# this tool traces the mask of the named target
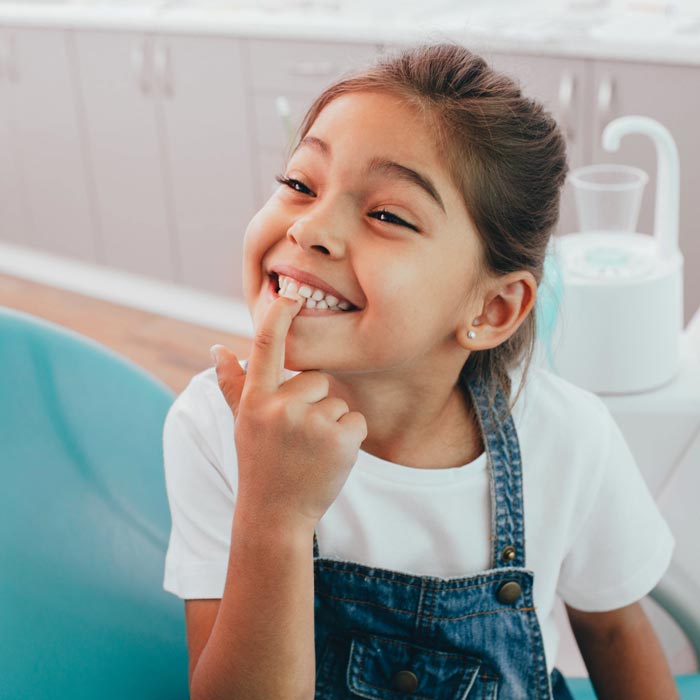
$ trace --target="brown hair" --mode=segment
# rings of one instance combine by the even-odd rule
[[[482,244],[483,260],[479,262],[479,280],[522,270],[530,270],[539,285],[542,279],[546,248],[559,216],[560,191],[568,171],[565,141],[553,117],[537,102],[522,95],[520,88],[513,79],[492,69],[484,59],[458,44],[443,43],[434,45],[422,45],[383,56],[371,67],[344,77],[324,90],[310,106],[299,128],[298,140],[304,138],[323,108],[337,96],[358,91],[378,91],[391,93],[429,119],[452,181],[461,192]],[[520,389],[508,409],[509,413],[520,393],[534,352],[536,336],[536,314],[531,312],[512,335],[498,346],[487,350],[471,352],[460,374],[459,381],[467,398],[466,383],[472,377],[481,377],[491,389],[490,401],[493,406],[496,386],[500,386],[507,400],[510,395],[510,380],[508,370],[525,362]]]

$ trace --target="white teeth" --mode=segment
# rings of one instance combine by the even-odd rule
[[[339,309],[345,311],[351,308],[351,304],[345,300],[341,302],[338,298],[331,294],[327,294],[321,290],[313,288],[306,284],[299,283],[292,278],[281,275],[279,275],[279,294],[293,298],[300,296],[307,300],[303,308],[334,309]]]

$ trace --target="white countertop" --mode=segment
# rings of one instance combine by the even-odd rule
[[[187,0],[152,2],[134,0],[115,4],[71,0],[37,1],[21,3],[0,1],[0,26],[138,31],[194,35],[201,34],[276,39],[398,44],[422,41],[456,40],[475,50],[693,65],[700,65],[700,13],[671,16],[655,11],[623,12],[582,10],[553,10],[530,4],[526,11],[516,4],[497,6],[492,4],[480,10],[455,10],[457,3],[439,2],[429,10],[418,5],[403,5],[401,16],[382,14],[379,3],[365,4],[366,10],[334,9],[330,1],[326,9],[279,10],[268,0],[266,10],[240,8],[214,0],[196,7]],[[344,4],[337,0],[336,8]]]

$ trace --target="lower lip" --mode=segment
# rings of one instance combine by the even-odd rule
[[[303,307],[297,316],[326,316],[333,315],[335,316],[346,315],[353,312],[349,311],[335,311],[331,309],[320,309]],[[277,285],[275,280],[271,278],[268,287],[268,298],[273,300],[279,296],[276,290]]]

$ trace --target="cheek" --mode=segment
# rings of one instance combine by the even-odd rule
[[[245,231],[242,254],[243,258],[243,283],[245,292],[247,296],[255,291],[259,290],[262,272],[262,261],[272,246],[282,238],[286,229],[282,227],[281,222],[275,220],[268,210],[266,206],[254,215]]]

